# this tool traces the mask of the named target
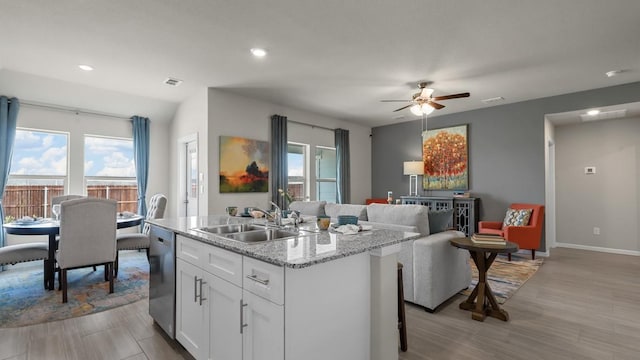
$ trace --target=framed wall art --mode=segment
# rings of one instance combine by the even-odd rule
[[[423,139],[422,154],[424,165],[423,188],[426,190],[468,190],[469,186],[468,181],[468,125],[461,125],[459,126],[423,131]]]
[[[239,137],[224,136],[220,136],[219,165],[220,193],[253,192],[268,192],[269,184],[269,143],[265,141],[256,140]]]

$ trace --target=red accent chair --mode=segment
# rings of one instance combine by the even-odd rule
[[[376,203],[387,204],[387,198],[370,198],[366,199],[366,205],[368,205],[372,203]]]
[[[544,219],[544,205],[533,204],[513,203],[509,208],[518,210],[523,209],[533,209],[528,225],[524,226],[511,226],[503,227],[503,222],[489,221],[479,221],[479,233],[493,234],[502,236],[508,241],[516,243],[522,249],[530,249],[532,252],[532,259],[535,259],[535,251],[540,245],[541,238]],[[509,254],[509,260],[511,260],[511,254]]]

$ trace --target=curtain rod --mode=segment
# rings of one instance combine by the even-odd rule
[[[313,128],[317,128],[327,130],[333,132],[336,130],[334,129],[333,129],[321,126],[315,125],[310,124],[296,121],[291,120],[287,120],[288,122],[297,124],[302,125],[308,126]]]
[[[81,114],[93,115],[98,116],[129,120],[131,119],[131,116],[127,116],[118,114],[113,114],[96,111],[92,110],[76,108],[69,107],[58,105],[49,104],[30,101],[20,100],[20,104],[27,106],[41,108],[45,108],[54,110],[72,112],[76,114],[76,115]]]

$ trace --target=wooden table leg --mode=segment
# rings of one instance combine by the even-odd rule
[[[45,287],[49,290],[54,290],[55,270],[55,263],[56,241],[56,233],[49,233],[49,240],[48,259],[45,263],[45,270],[44,274],[45,280]]]
[[[486,273],[495,260],[497,253],[491,253],[479,252],[470,252],[478,271],[478,283],[467,299],[459,305],[460,309],[472,311],[472,319],[479,321],[483,321],[488,316],[494,317],[504,321],[508,321],[509,317],[507,312],[500,308],[490,287],[486,280]]]

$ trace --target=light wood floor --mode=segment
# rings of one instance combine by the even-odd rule
[[[507,323],[491,318],[482,323],[471,320],[470,313],[458,309],[458,303],[464,299],[458,296],[446,303],[434,314],[427,313],[419,307],[407,304],[407,316],[409,339],[409,351],[400,355],[400,360],[438,359],[640,359],[640,258],[567,249],[554,249],[541,268],[504,306],[512,319]],[[190,359],[183,349],[173,341],[168,341],[148,315],[148,301],[140,302],[93,315],[15,329],[0,329],[0,359]]]

